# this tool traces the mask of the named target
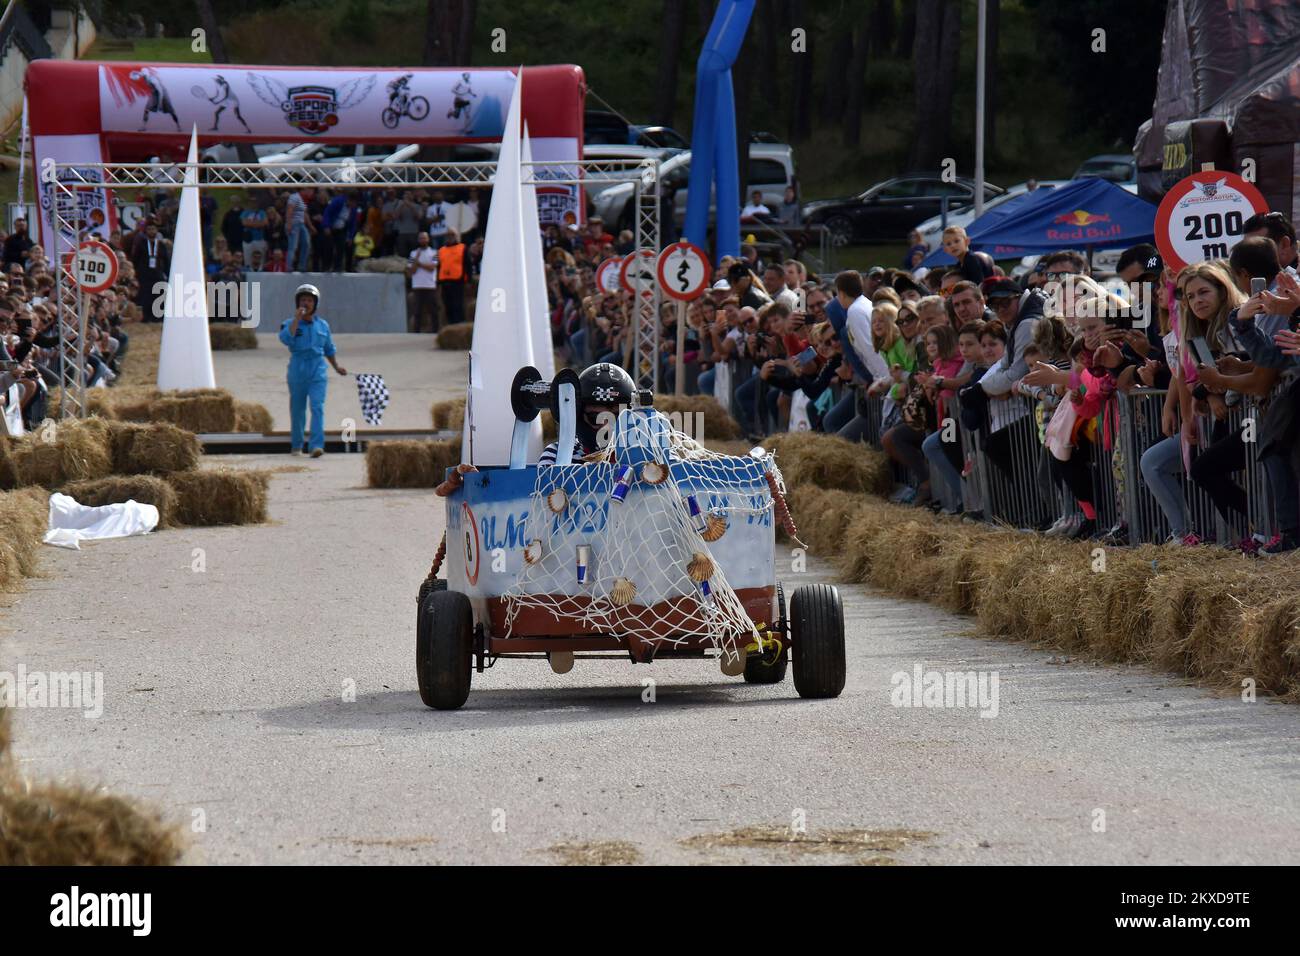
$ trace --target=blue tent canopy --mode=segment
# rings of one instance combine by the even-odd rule
[[[1016,257],[1065,249],[1085,250],[1089,247],[1122,248],[1145,242],[1153,242],[1156,207],[1109,181],[1092,177],[1075,180],[1050,190],[1040,189],[1000,204],[967,226],[972,249],[990,254],[995,259]],[[928,267],[950,264],[954,261],[940,248],[928,255],[922,264]]]

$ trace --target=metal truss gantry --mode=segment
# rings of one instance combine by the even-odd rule
[[[67,163],[51,165],[44,179],[52,183],[54,199],[48,222],[54,229],[56,300],[59,304],[59,338],[62,418],[86,417],[86,299],[75,279],[66,273],[63,260],[80,242],[77,196],[87,190],[133,189],[146,190],[175,190],[184,186],[189,163]],[[496,163],[350,163],[336,164],[195,164],[200,189],[278,189],[323,186],[339,189],[387,187],[439,189],[493,188]],[[549,186],[601,187],[631,182],[634,189],[634,248],[660,250],[658,160],[649,159],[525,162],[522,182],[539,189]],[[629,270],[635,290],[633,305],[636,320],[635,349],[636,377],[640,385],[658,390],[660,335],[658,283],[637,269]]]

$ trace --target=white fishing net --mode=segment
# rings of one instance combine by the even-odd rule
[[[767,531],[767,563],[771,562],[772,487],[783,488],[772,457],[730,456],[715,453],[670,425],[667,417],[651,408],[622,411],[611,442],[585,463],[539,468],[528,519],[524,569],[505,596],[507,633],[523,609],[536,608],[580,622],[583,632],[635,636],[659,649],[682,644],[689,638],[702,636],[732,661],[757,637],[757,630],[725,574],[722,559],[751,569],[763,561],[753,546],[758,528]]]

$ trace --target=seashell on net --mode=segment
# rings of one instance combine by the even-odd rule
[[[532,539],[524,549],[523,554],[525,562],[530,565],[538,563],[543,558],[543,542],[539,539]]]
[[[646,463],[642,466],[641,473],[641,477],[644,482],[651,485],[656,485],[661,483],[667,479],[670,473],[667,466],[658,462],[652,461]]]
[[[701,536],[705,541],[710,542],[720,539],[726,532],[728,525],[726,518],[719,514],[711,513],[706,516],[706,526]]]
[[[568,497],[564,489],[557,487],[548,494],[546,498],[546,502],[549,509],[553,512],[557,514],[564,512],[568,505]]]
[[[699,583],[712,577],[714,570],[714,564],[709,555],[703,552],[695,552],[687,566],[688,575],[694,582]]]
[[[610,592],[610,600],[617,605],[625,605],[631,602],[636,594],[636,586],[630,579],[620,577],[615,580]]]

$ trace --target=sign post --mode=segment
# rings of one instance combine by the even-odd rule
[[[1156,243],[1167,267],[1176,272],[1191,263],[1207,260],[1227,258],[1232,248],[1243,237],[1245,220],[1268,211],[1268,202],[1255,186],[1236,173],[1205,169],[1185,177],[1167,192],[1158,209],[1155,221]]]
[[[75,253],[66,253],[63,258],[63,269],[79,287],[78,303],[77,378],[79,405],[85,411],[88,296],[103,292],[112,287],[117,280],[119,271],[118,259],[114,250],[102,241],[89,239],[81,241]],[[66,356],[61,356],[61,361],[66,361]]]
[[[685,329],[688,303],[702,294],[707,287],[710,271],[707,256],[700,248],[685,240],[668,246],[659,254],[656,267],[657,279],[664,294],[675,300],[677,305],[676,331],[675,382],[674,391],[676,395],[684,395],[685,365],[684,359],[685,343]]]

